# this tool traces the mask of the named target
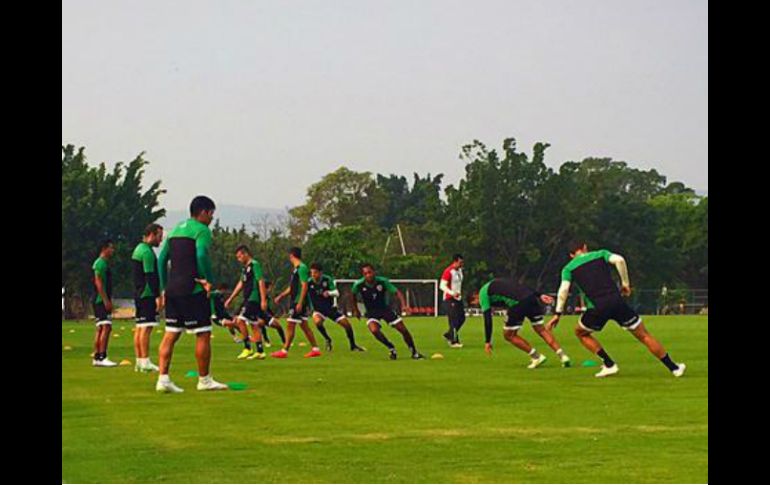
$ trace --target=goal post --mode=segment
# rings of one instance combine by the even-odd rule
[[[412,315],[437,316],[439,311],[439,280],[435,279],[389,279],[393,284],[401,290]],[[353,283],[357,281],[356,279],[337,279],[335,282],[340,292],[340,296],[336,303],[344,313],[349,313],[352,309],[346,308]],[[398,303],[396,298],[391,298],[391,305],[397,305]]]

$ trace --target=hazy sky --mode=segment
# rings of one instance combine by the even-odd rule
[[[408,1],[68,1],[63,2],[62,91],[62,142],[85,146],[90,162],[129,160],[142,150],[152,163],[147,176],[164,180],[167,208],[184,208],[194,194],[206,193],[219,202],[268,207],[292,206],[302,202],[307,186],[343,164],[353,169],[409,175],[414,171],[446,174],[445,181],[455,183],[463,173],[459,147],[475,138],[497,148],[504,137],[514,136],[529,154],[535,141],[550,142],[546,161],[552,167],[588,156],[605,156],[627,161],[640,168],[657,168],[670,178],[703,190],[708,189],[708,87],[707,2],[694,0],[600,1],[513,0],[487,1],[412,0]]]

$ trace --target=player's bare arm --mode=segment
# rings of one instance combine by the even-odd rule
[[[94,283],[98,293],[102,300],[105,308],[107,312],[112,312],[112,304],[105,291],[102,279],[99,275],[94,275]]]
[[[243,281],[239,280],[232,292],[231,294],[225,302],[225,304],[224,302],[225,308],[229,308],[233,300],[239,295],[242,290],[243,286]]]

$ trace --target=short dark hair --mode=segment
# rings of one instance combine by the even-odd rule
[[[301,248],[294,246],[296,247],[293,247],[289,248],[288,253],[296,258],[301,259],[302,253],[302,252]]]
[[[192,200],[190,204],[190,216],[194,217],[198,216],[201,212],[215,210],[216,208],[214,201],[210,198],[206,196],[199,195]]]
[[[461,253],[455,253],[452,257],[452,261],[457,261],[463,259],[464,259]]]
[[[154,234],[159,230],[163,229],[163,228],[160,224],[154,223],[152,223],[147,226],[146,227],[144,231],[144,236],[148,236]]]
[[[375,269],[373,265],[373,264],[367,262],[360,265],[360,270],[363,270],[368,267],[368,268]]]
[[[323,271],[323,268],[321,263],[317,262],[313,262],[310,266],[310,269],[313,269],[319,271]]]
[[[112,245],[114,245],[114,241],[113,240],[108,238],[101,241],[99,245],[99,253],[100,253],[105,249]]]
[[[245,244],[241,244],[237,246],[235,250],[235,253],[241,252],[245,252],[246,254],[251,255],[252,254],[249,248]]]
[[[571,240],[567,248],[570,254],[573,254],[587,245],[586,239],[576,238],[572,240]]]
[[[272,285],[272,281],[267,279],[264,279],[265,288],[266,287],[268,287]]]

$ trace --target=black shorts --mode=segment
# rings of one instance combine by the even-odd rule
[[[211,315],[211,320],[214,324],[219,326],[223,326],[224,320],[228,320],[232,321],[233,320],[232,316],[229,312],[225,311],[221,312],[215,312]]]
[[[466,318],[465,313],[463,301],[452,298],[452,299],[446,301],[447,310],[447,314],[450,326],[454,329],[459,329],[464,323]]]
[[[532,325],[542,325],[544,322],[544,308],[539,299],[538,295],[533,294],[507,310],[504,320],[504,330],[519,330],[523,325],[525,318],[529,319]]]
[[[261,309],[261,304],[257,302],[248,301],[243,304],[239,313],[238,318],[249,324],[255,324],[259,321],[269,322],[271,317]]]
[[[186,330],[189,333],[211,332],[211,310],[209,300],[205,292],[195,293],[195,294],[180,296],[166,296],[166,325],[165,330],[168,332],[181,332]]]
[[[600,302],[592,308],[587,309],[581,316],[579,320],[579,326],[585,330],[592,331],[601,331],[609,320],[614,320],[623,328],[627,330],[633,330],[639,326],[642,322],[641,317],[621,298],[614,298],[606,302]]]
[[[401,317],[396,314],[392,309],[380,309],[376,310],[367,311],[366,316],[369,322],[373,321],[374,322],[379,323],[380,319],[386,321],[391,327],[403,321]]]
[[[313,315],[319,315],[322,319],[328,319],[333,321],[338,322],[347,317],[340,312],[336,306],[335,307],[314,309]]]
[[[304,305],[298,313],[296,310],[296,304],[292,304],[288,314],[287,321],[297,323],[303,322],[308,320],[308,310],[307,305]]]
[[[94,303],[93,305],[95,320],[97,326],[104,325],[112,325],[112,320],[111,322],[112,317],[111,313],[107,311],[103,303]]]
[[[157,305],[155,297],[147,297],[143,298],[139,298],[134,301],[136,310],[135,317],[136,327],[153,327],[158,325],[158,320]]]

